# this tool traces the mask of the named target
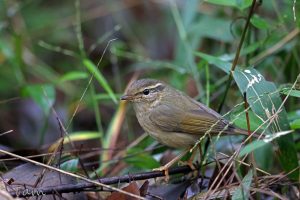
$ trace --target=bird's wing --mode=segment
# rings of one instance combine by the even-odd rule
[[[217,134],[225,128],[228,123],[227,121],[220,118],[214,113],[206,111],[210,108],[205,108],[205,110],[201,107],[198,109],[188,110],[184,112],[179,108],[175,106],[169,105],[160,105],[152,111],[150,116],[150,120],[162,130],[166,132],[180,132],[188,134],[194,134],[201,135],[211,128],[210,134]]]

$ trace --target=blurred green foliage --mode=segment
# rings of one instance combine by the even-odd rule
[[[111,148],[124,148],[142,132],[131,110],[127,112],[125,122],[119,125],[119,114],[124,108],[116,106],[119,97],[124,91],[129,80],[138,73],[143,77],[149,77],[163,80],[200,101],[216,109],[219,105],[225,90],[232,63],[252,0],[239,0],[141,1],[137,0],[123,1],[82,1],[0,0],[0,133],[11,129],[15,132],[6,136],[4,141],[1,137],[1,144],[16,147],[37,147],[55,141],[60,135],[58,124],[55,118],[59,117],[65,124],[69,133],[80,131],[84,132],[97,131],[101,134],[106,134],[110,137],[100,137],[96,145]],[[282,1],[270,0],[258,5],[250,21],[250,26],[240,56],[237,69],[234,73],[234,82],[230,88],[223,109],[223,114],[232,109],[243,112],[243,106],[238,106],[243,100],[243,93],[247,92],[249,104],[252,110],[250,121],[251,129],[257,127],[280,109],[278,117],[274,119],[268,133],[280,132],[291,128],[297,131],[281,138],[275,143],[266,148],[247,147],[247,152],[254,150],[262,157],[258,158],[258,166],[266,170],[282,170],[275,164],[281,162],[281,167],[288,171],[298,166],[299,141],[300,109],[299,92],[300,80],[294,84],[300,71],[299,24],[300,26],[299,1]],[[152,154],[144,153],[124,160],[134,168],[151,168],[158,163],[151,159]],[[121,134],[114,146],[109,146],[110,141],[114,136],[115,125],[121,126]],[[247,128],[245,116],[241,115],[237,122],[242,128]],[[133,154],[141,151],[141,148],[130,148],[127,153]],[[251,75],[255,88],[249,92],[248,88]],[[59,111],[56,117],[50,110],[51,106]],[[236,112],[231,112],[227,118],[236,119]],[[38,142],[21,139],[39,137]],[[263,101],[263,106],[257,106],[254,101]],[[259,74],[263,81],[255,81]],[[299,169],[292,177],[299,177]],[[288,97],[283,106],[281,107],[284,97]],[[251,72],[246,77],[245,70]],[[274,151],[279,145],[279,153]],[[140,159],[148,161],[141,163]],[[14,138],[19,138],[17,143]]]

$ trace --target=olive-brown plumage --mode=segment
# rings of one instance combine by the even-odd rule
[[[246,135],[247,131],[238,128],[232,125],[215,111],[196,101],[185,94],[181,92],[161,81],[150,79],[142,79],[136,81],[131,84],[126,94],[120,98],[123,100],[127,100],[133,103],[137,118],[143,129],[159,142],[168,146],[178,148],[187,148],[194,145],[198,139],[202,136],[209,130],[209,135],[214,135],[218,134],[222,131],[225,134],[242,134]]]

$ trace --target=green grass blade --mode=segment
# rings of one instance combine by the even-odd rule
[[[118,101],[115,94],[112,90],[107,81],[100,71],[98,69],[90,60],[86,59],[84,59],[83,62],[84,66],[91,72],[99,83],[109,95],[111,99],[112,99],[114,103],[117,103]]]
[[[251,184],[253,177],[253,173],[252,169],[250,169],[247,174],[243,179],[240,186],[236,189],[232,197],[232,200],[240,200],[249,199],[249,193]]]

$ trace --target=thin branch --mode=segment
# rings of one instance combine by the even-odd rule
[[[93,184],[98,186],[106,188],[110,190],[116,191],[132,197],[134,197],[138,199],[146,199],[142,197],[136,195],[122,190],[118,188],[101,183],[94,180],[89,179],[80,175],[74,174],[70,172],[59,169],[55,167],[49,166],[43,163],[38,162],[24,157],[18,155],[4,150],[0,149],[0,153],[2,153],[13,157],[18,158],[23,161],[31,163],[48,169],[54,171],[82,180]]]
[[[239,57],[242,46],[244,42],[245,36],[247,32],[250,22],[250,20],[254,12],[256,3],[256,0],[253,0],[252,3],[248,16],[246,20],[246,23],[242,33],[242,35],[237,49],[234,60],[232,64],[227,83],[225,92],[223,96],[222,100],[218,109],[219,114],[220,113],[224,104],[225,100],[227,96],[227,94],[231,85],[232,79],[232,73],[235,69],[238,62]]]
[[[292,31],[281,40],[273,46],[271,47],[265,51],[259,54],[250,60],[250,64],[252,65],[256,65],[262,61],[267,57],[273,54],[278,51],[285,45],[293,39],[297,37],[300,32],[300,29],[298,28],[296,28]]]
[[[258,181],[257,172],[256,170],[257,166],[256,161],[254,156],[254,152],[251,152],[250,155],[251,164],[253,169],[253,175],[254,179],[255,187],[258,188]],[[244,105],[246,112],[245,111],[246,116],[246,120],[247,124],[248,135],[251,135],[250,124],[249,114],[248,109],[249,105],[247,99],[247,94],[248,93],[244,92],[244,100],[245,104]],[[255,194],[257,195],[257,199],[261,199],[260,198],[259,194]],[[252,136],[249,141],[249,143],[252,143]]]
[[[8,192],[14,197],[18,197],[17,196],[22,198],[40,194],[46,195],[58,193],[61,194],[63,193],[78,192],[89,190],[99,190],[99,186],[96,185],[92,183],[79,183],[77,184],[68,184],[59,186],[49,187],[34,188],[32,189],[27,188],[23,190],[13,191]],[[152,178],[162,177],[166,174],[162,171],[152,171],[150,172],[146,172],[113,177],[103,178],[98,179],[97,181],[102,184],[109,185],[123,183],[140,180],[146,180]],[[171,175],[178,174],[187,174],[193,171],[189,166],[179,166],[181,167],[176,167],[169,170],[169,174]],[[104,190],[102,189],[100,188],[100,190]]]
[[[3,136],[14,131],[15,130],[10,130],[6,131],[2,133],[0,133],[0,136]]]

